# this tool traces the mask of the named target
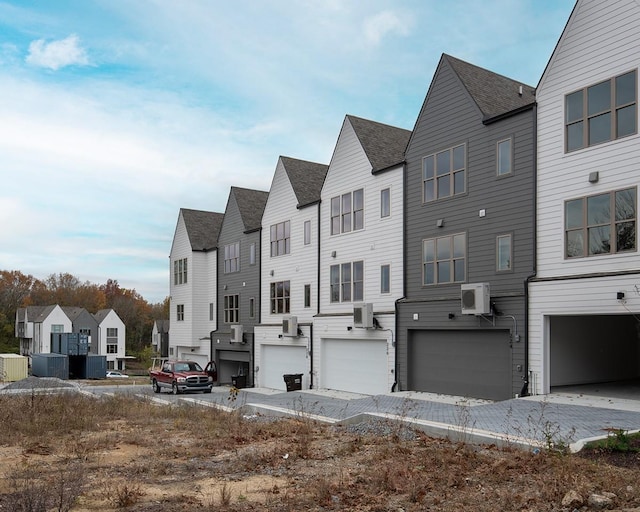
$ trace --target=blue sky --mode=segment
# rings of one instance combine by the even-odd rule
[[[160,302],[169,292],[169,253],[180,207],[223,212],[231,185],[268,190],[280,154],[328,164],[346,113],[408,129],[412,129],[442,52],[529,84],[536,86],[572,9],[575,0],[250,0],[55,0],[0,1],[0,270],[19,270],[43,279],[52,273],[68,272],[98,285],[114,278],[125,288],[135,288],[148,302]]]

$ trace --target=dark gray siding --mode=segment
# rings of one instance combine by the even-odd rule
[[[399,303],[398,362],[398,387],[407,388],[407,329],[418,328],[417,323],[428,329],[467,329],[480,327],[484,329],[511,329],[513,335],[515,324],[522,341],[524,332],[524,281],[534,268],[534,150],[534,108],[487,125],[483,125],[481,112],[447,63],[443,61],[435,77],[406,152],[405,213],[405,293],[407,302]],[[460,284],[422,286],[422,239],[465,232],[467,236],[466,283],[490,282],[492,301],[502,316],[495,316],[495,327],[490,319],[471,317],[460,314]],[[422,157],[461,143],[466,144],[467,171],[466,194],[422,205]],[[514,171],[511,176],[496,177],[496,142],[508,137],[513,137]],[[510,233],[513,238],[513,272],[496,273],[496,236]],[[512,393],[519,393],[523,384],[524,342],[513,343],[513,364]],[[444,227],[436,227],[437,219],[443,219]],[[419,312],[419,321],[413,321],[413,312]],[[448,320],[448,312],[456,315],[453,320]],[[483,218],[478,215],[481,209],[487,213]]]

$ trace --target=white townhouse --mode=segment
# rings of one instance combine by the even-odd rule
[[[216,270],[217,260],[217,240],[224,215],[219,213],[181,208],[179,214],[170,253],[170,307],[168,356],[172,358],[193,360],[205,367],[211,357],[210,332],[217,328],[217,300],[216,296],[217,278]]]
[[[313,322],[312,357],[314,387],[368,394],[389,393],[395,381],[395,301],[403,295],[403,162],[410,131],[348,115],[344,120],[321,193],[320,214],[320,310]]]
[[[557,386],[637,379],[640,374],[640,257],[638,251],[638,188],[640,184],[640,137],[638,133],[638,69],[640,65],[640,3],[636,0],[578,0],[537,88],[537,272],[529,283],[529,345],[530,393],[548,393]]]
[[[114,309],[103,309],[92,315],[98,323],[98,348],[97,353],[101,355],[106,355],[107,365],[107,369],[112,369],[125,370],[125,363],[126,327]]]
[[[262,248],[261,267],[261,321],[254,329],[254,341],[255,386],[286,390],[284,375],[302,375],[300,388],[307,389],[315,386],[311,374],[311,346],[313,318],[318,311],[319,214],[321,189],[327,172],[327,165],[281,156],[278,161],[262,218],[261,244]]]
[[[25,308],[19,308],[16,313],[16,323],[15,336],[20,339],[20,354],[28,356],[32,354],[50,353],[51,349],[51,333],[59,333],[72,332],[72,322],[59,305],[51,305],[47,306],[29,306]]]

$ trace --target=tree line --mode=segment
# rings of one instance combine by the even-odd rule
[[[22,307],[54,305],[83,307],[92,314],[102,309],[114,309],[126,327],[126,354],[138,355],[150,344],[153,324],[155,319],[169,318],[169,301],[168,296],[162,303],[150,304],[134,289],[121,288],[117,281],[109,278],[105,284],[96,284],[81,280],[69,273],[50,274],[46,279],[41,280],[16,270],[10,271],[0,269],[0,353],[19,353],[19,340],[15,338],[15,319],[17,309]]]

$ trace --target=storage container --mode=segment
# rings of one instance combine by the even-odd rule
[[[70,378],[77,379],[105,379],[106,377],[107,366],[106,355],[87,354],[89,355],[69,355],[69,372]]]
[[[54,377],[65,380],[69,379],[69,367],[68,358],[66,355],[50,353],[52,354],[32,354],[31,359],[32,375],[38,377]]]
[[[89,337],[87,334],[73,333],[51,333],[51,352],[66,355],[87,355],[89,350]]]
[[[0,354],[0,382],[13,382],[24,379],[28,376],[28,357],[15,354]]]

